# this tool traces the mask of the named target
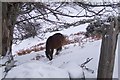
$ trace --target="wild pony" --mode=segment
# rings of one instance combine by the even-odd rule
[[[57,56],[62,49],[63,44],[64,46],[65,40],[65,36],[64,35],[60,33],[57,33],[53,35],[48,38],[46,42],[46,49],[45,53],[47,58],[50,60],[54,59],[53,58],[53,54],[55,48],[56,50],[55,56],[56,54]]]

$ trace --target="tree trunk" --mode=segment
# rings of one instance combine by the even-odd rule
[[[2,3],[0,1],[0,56],[2,56]]]
[[[7,3],[2,3],[2,56],[5,56],[7,52],[8,46],[9,41],[8,43],[9,36],[9,31],[7,27],[8,27],[8,23],[6,22],[8,22],[7,15]],[[4,10],[4,11],[3,12],[3,10]]]
[[[3,9],[2,14],[2,56],[5,56],[7,54],[8,55],[12,55],[12,47],[13,33],[14,28],[17,16],[18,16],[17,12],[19,11],[19,3],[11,3],[3,2],[2,5],[2,11]]]
[[[103,80],[105,80],[105,78],[109,78],[109,80],[112,80],[113,71],[114,67],[115,56],[115,52],[117,44],[118,35],[119,31],[118,26],[118,21],[116,18],[112,23],[111,21],[111,25],[107,27],[107,31],[106,32],[103,36],[102,40],[101,51],[99,63],[98,70],[98,75],[97,76],[98,80],[102,80],[99,78],[103,78]]]

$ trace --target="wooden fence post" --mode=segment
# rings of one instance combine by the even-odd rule
[[[99,62],[98,71],[97,80],[101,80],[102,77],[102,80],[107,80],[104,78],[109,78],[109,80],[112,80],[113,74],[114,65],[115,57],[115,52],[117,44],[118,34],[119,32],[118,21],[116,17],[115,20],[112,21],[110,25],[106,27],[106,33],[104,34],[103,35],[101,49],[100,57]]]

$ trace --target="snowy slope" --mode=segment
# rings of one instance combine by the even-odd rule
[[[70,74],[70,77],[72,77],[72,78],[82,78],[83,75],[82,75],[83,73],[82,73],[82,68],[79,66],[86,61],[87,58],[93,58],[93,60],[86,66],[95,71],[95,73],[93,74],[91,72],[85,71],[86,78],[93,78],[93,77],[96,77],[96,72],[97,72],[97,62],[98,62],[99,51],[100,43],[101,41],[97,41],[93,43],[89,43],[85,45],[85,47],[84,48],[82,48],[76,44],[76,46],[73,45],[68,45],[64,47],[68,47],[68,49],[63,49],[63,51],[58,56],[54,56],[54,59],[52,61],[50,61],[46,57],[44,57],[44,51],[37,52],[35,53],[35,52],[32,53],[31,54],[23,55],[23,56],[17,56],[15,57],[15,60],[18,60],[18,62],[16,63],[18,66],[12,69],[8,74],[8,76],[6,77],[11,78],[11,77],[18,78],[20,77],[20,78],[27,77],[27,78],[31,78],[32,77],[34,78],[34,77],[37,77],[37,78],[39,77],[39,78],[43,78],[43,77],[58,77],[56,76],[57,74],[55,75],[53,74],[53,76],[50,75],[47,75],[47,73],[50,74],[51,73],[51,74],[55,72],[57,73],[60,73],[58,75],[61,75],[61,76],[58,76],[59,78],[62,78],[63,77],[66,78],[67,76],[64,75],[68,75],[68,73]],[[33,58],[35,58],[38,54],[40,56],[43,55],[43,57],[40,58],[39,60],[35,60]],[[56,67],[55,69],[54,68],[52,69],[52,73],[50,72],[51,71],[52,66]],[[44,70],[43,68],[46,67],[48,68]],[[43,76],[40,76],[40,74],[39,73],[41,73]],[[56,68],[59,68],[57,72]],[[47,72],[46,74],[42,72]],[[59,71],[60,68],[61,72]],[[64,74],[66,72],[67,74]],[[14,74],[14,75],[11,75],[11,74]],[[93,48],[94,50],[92,50]],[[51,68],[49,68],[51,66]],[[41,70],[42,68],[43,70]],[[36,72],[36,70],[38,71]],[[62,73],[62,71],[64,72]],[[19,73],[19,75],[17,73]],[[63,76],[62,74],[64,74]]]
[[[61,51],[59,55],[54,55],[53,60],[51,61],[48,60],[45,55],[45,50],[44,50],[37,52],[32,52],[29,54],[23,55],[21,56],[15,55],[14,59],[18,61],[14,64],[18,65],[8,72],[7,78],[43,78],[69,78],[67,77],[76,78],[83,78],[83,71],[84,73],[86,78],[96,78],[97,76],[97,72],[99,57],[100,54],[101,40],[97,40],[99,41],[89,42],[85,43],[84,46],[84,47],[79,46],[79,44],[77,43],[66,45],[64,46],[62,51]],[[47,37],[42,41],[36,38],[30,38],[25,40],[18,45],[13,45],[13,53],[16,54],[15,52],[21,49],[28,48],[40,42],[45,42],[48,37],[53,34],[58,32],[55,32],[51,33],[47,33],[45,37]],[[77,27],[66,29],[62,31],[59,31],[59,32],[69,36],[72,33],[76,33],[80,31],[84,31],[87,25],[88,24],[83,24],[85,25],[81,25],[81,27]],[[118,77],[118,48],[116,51],[116,57],[115,68],[113,77],[116,78]],[[83,69],[79,66],[85,62],[87,58],[93,58],[90,62],[85,65],[86,67],[90,69],[90,71]],[[1,69],[0,71],[4,71],[4,68],[0,68]],[[2,72],[1,72],[2,74],[0,75],[4,76]],[[93,73],[91,72],[94,71]]]
[[[64,70],[53,66],[51,66],[47,64],[43,63],[39,61],[33,61],[26,63],[22,65],[20,65],[16,67],[10,71],[9,72],[6,78],[69,78],[69,76],[67,72],[67,71]]]
[[[64,49],[60,52],[61,53],[57,56],[54,55],[54,59],[51,61],[48,60],[45,56],[44,51],[34,52],[30,53],[32,54],[28,54],[21,56],[17,56],[16,55],[15,60],[18,60],[17,64],[16,62],[17,67],[15,67],[10,71],[9,72],[7,76],[9,78],[32,78],[38,77],[37,78],[55,78],[68,78],[70,75],[70,77],[75,78],[82,78],[83,76],[83,72],[85,73],[85,77],[88,78],[96,78],[97,74],[97,70],[99,57],[100,46],[101,44],[101,40],[98,41],[93,42],[89,43],[86,43],[82,49],[81,47],[77,45],[79,44],[73,45],[72,44],[64,46]],[[92,70],[94,70],[94,73],[91,73],[91,71],[87,71],[87,70],[81,68],[80,65],[85,62],[87,58],[94,58],[85,66]],[[116,60],[114,75],[115,78],[118,77],[117,61],[117,57]],[[35,59],[37,55],[41,57],[37,60]],[[67,49],[65,48],[66,46],[67,48]],[[69,73],[69,76],[68,75]]]

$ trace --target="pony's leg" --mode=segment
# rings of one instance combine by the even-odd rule
[[[50,51],[48,54],[45,50],[46,56],[49,60],[50,58],[50,54],[49,56]]]
[[[54,55],[58,55],[61,50],[62,50],[62,47],[59,47],[57,50],[56,54]]]
[[[53,58],[53,49],[51,49],[49,60],[52,60]]]
[[[45,51],[45,54],[47,58],[49,57],[47,51]]]

